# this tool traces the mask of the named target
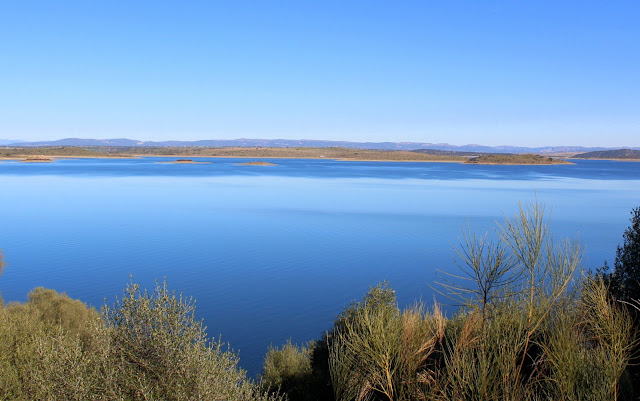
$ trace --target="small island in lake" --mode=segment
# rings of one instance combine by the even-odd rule
[[[253,162],[239,163],[238,164],[238,165],[242,165],[261,166],[274,166],[278,165],[273,163],[262,161],[251,161]]]
[[[618,149],[614,150],[595,151],[573,155],[572,158],[581,159],[590,159],[613,160],[640,161],[640,151],[632,149]]]
[[[192,159],[177,159],[177,160],[165,162],[158,162],[156,163],[165,164],[210,164],[210,162],[193,161]]]
[[[21,162],[36,163],[47,163],[55,161],[42,155],[38,155],[40,156],[34,156],[26,158],[27,159],[20,160]]]
[[[532,154],[487,154],[472,158],[466,161],[467,164],[480,164],[503,165],[546,165],[569,164],[574,164],[564,160]]]

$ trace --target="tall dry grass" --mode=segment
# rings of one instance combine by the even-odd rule
[[[362,302],[351,306],[339,322],[330,342],[330,372],[336,400],[362,400],[377,399],[400,400],[423,399],[433,391],[434,385],[439,379],[439,370],[446,327],[446,321],[439,307],[434,307],[432,311],[427,311],[423,304],[417,304],[400,312],[395,301],[395,294],[387,287],[380,285],[371,289]]]
[[[445,275],[440,281],[440,292],[462,306],[457,315],[450,319],[444,318],[437,304],[429,314],[421,304],[401,311],[395,301],[395,293],[383,285],[373,288],[362,301],[349,307],[337,321],[330,339],[330,369],[336,400],[443,400],[561,400],[624,399],[629,396],[629,386],[623,377],[636,343],[632,320],[628,311],[609,297],[606,285],[589,277],[581,281],[577,277],[582,258],[582,249],[578,241],[553,239],[544,208],[537,204],[526,204],[496,228],[496,241],[466,231],[456,253],[460,268],[459,273]]]

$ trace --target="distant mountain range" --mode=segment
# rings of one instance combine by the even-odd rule
[[[25,141],[7,139],[0,139],[0,146],[8,145],[13,144],[23,143]]]
[[[29,147],[40,146],[68,146],[91,147],[96,146],[129,147],[133,146],[154,147],[339,147],[384,150],[418,150],[425,149],[460,152],[485,153],[536,153],[541,154],[587,152],[609,150],[614,148],[596,147],[567,146],[529,147],[505,146],[489,146],[473,144],[465,145],[452,145],[445,143],[397,142],[360,142],[317,140],[260,139],[207,140],[191,141],[142,141],[123,138],[111,139],[93,139],[67,138],[53,141],[28,142],[0,139],[0,145],[8,145]]]

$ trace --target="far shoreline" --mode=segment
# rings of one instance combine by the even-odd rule
[[[111,151],[107,152],[97,149],[91,150],[69,147],[64,149],[54,148],[41,148],[40,153],[36,153],[29,149],[22,153],[20,148],[11,148],[9,154],[0,155],[0,161],[32,162],[32,158],[46,158],[53,162],[68,159],[128,159],[157,158],[170,159],[161,161],[157,163],[192,164],[205,163],[202,159],[278,160],[296,159],[303,160],[326,160],[350,162],[447,163],[489,165],[539,166],[548,165],[570,165],[579,160],[621,161],[632,162],[640,162],[640,159],[600,158],[578,158],[567,155],[550,155],[530,154],[528,155],[549,159],[550,162],[536,163],[525,159],[521,161],[517,159],[527,154],[489,154],[465,155],[429,153],[395,150],[390,151],[369,149],[343,148],[316,148],[312,147],[282,148],[241,147],[227,148],[203,148],[183,149],[187,152],[182,153],[179,148],[163,148],[150,149],[148,154],[143,152],[148,149],[123,148],[115,152]],[[194,159],[199,161],[184,162],[178,162],[174,159]],[[481,159],[477,162],[469,161],[475,158]],[[73,154],[81,151],[85,154]],[[505,160],[491,160],[496,158]],[[97,154],[86,154],[93,152]]]
[[[450,160],[445,159],[437,160],[419,160],[401,159],[395,160],[343,158],[315,157],[308,157],[302,156],[298,157],[288,156],[262,156],[258,157],[252,156],[197,156],[187,155],[189,156],[176,155],[166,156],[168,155],[135,154],[134,156],[138,158],[152,157],[161,158],[187,157],[192,158],[238,159],[290,159],[313,160],[328,160],[352,162],[381,162],[386,163],[391,162],[412,163],[410,162],[423,163],[453,163],[473,165],[504,165],[539,166],[576,165],[569,160],[562,158],[560,163],[539,164],[533,163],[467,163],[467,160],[452,159]],[[173,163],[171,162],[158,162],[161,163]],[[597,160],[595,159],[583,159],[586,160]],[[607,159],[597,159],[600,160],[609,160]]]
[[[437,159],[427,160],[399,159],[395,160],[391,159],[370,159],[318,157],[300,156],[247,156],[243,155],[233,156],[205,155],[206,156],[181,155],[140,154],[133,154],[119,156],[115,155],[111,156],[98,155],[94,156],[49,156],[50,162],[58,160],[73,159],[132,159],[155,158],[169,158],[167,159],[180,158],[203,159],[203,158],[216,159],[289,159],[312,160],[327,160],[351,162],[379,162],[386,163],[390,162],[409,163],[452,163],[474,165],[501,165],[524,166],[542,166],[575,165],[568,159],[563,159],[564,163],[537,164],[535,163],[467,163],[466,160],[454,159]],[[159,161],[158,164],[209,164],[211,163],[198,161],[184,162],[180,162],[175,161]],[[0,157],[0,161],[30,162],[21,157]],[[640,160],[620,159],[577,159],[575,160],[628,161],[633,161],[640,162]]]
[[[625,159],[617,158],[619,159],[611,158],[577,158],[573,157],[569,159],[572,160],[589,160],[606,161],[610,161],[629,162],[640,162],[640,159]]]
[[[465,161],[457,160],[411,160],[407,159],[403,160],[362,159],[348,158],[315,157],[308,157],[302,156],[298,157],[290,156],[197,156],[187,155],[189,156],[173,155],[169,156],[165,155],[155,155],[145,154],[143,155],[134,155],[135,157],[140,158],[150,157],[165,158],[183,157],[196,158],[237,159],[292,159],[315,160],[353,161],[380,162],[408,162],[431,163],[465,163]]]

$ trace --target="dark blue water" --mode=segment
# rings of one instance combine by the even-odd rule
[[[380,281],[389,279],[403,305],[421,298],[431,303],[435,269],[453,270],[452,251],[465,224],[482,233],[516,209],[518,201],[543,201],[552,215],[552,227],[556,236],[579,237],[586,248],[585,267],[598,267],[607,258],[611,263],[633,207],[640,206],[640,162],[577,161],[575,165],[543,166],[483,166],[446,163],[345,162],[330,160],[272,160],[278,166],[241,166],[248,159],[201,159],[211,164],[158,164],[169,159],[144,158],[140,159],[82,159],[43,164],[0,162],[0,246],[9,265],[0,279],[0,291],[6,300],[26,300],[26,294],[37,285],[53,288],[98,307],[120,294],[132,274],[141,285],[152,288],[155,279],[167,278],[171,288],[197,299],[197,313],[213,337],[219,335],[241,354],[241,365],[256,375],[269,344],[280,345],[290,338],[296,343],[318,338],[342,309]]]

